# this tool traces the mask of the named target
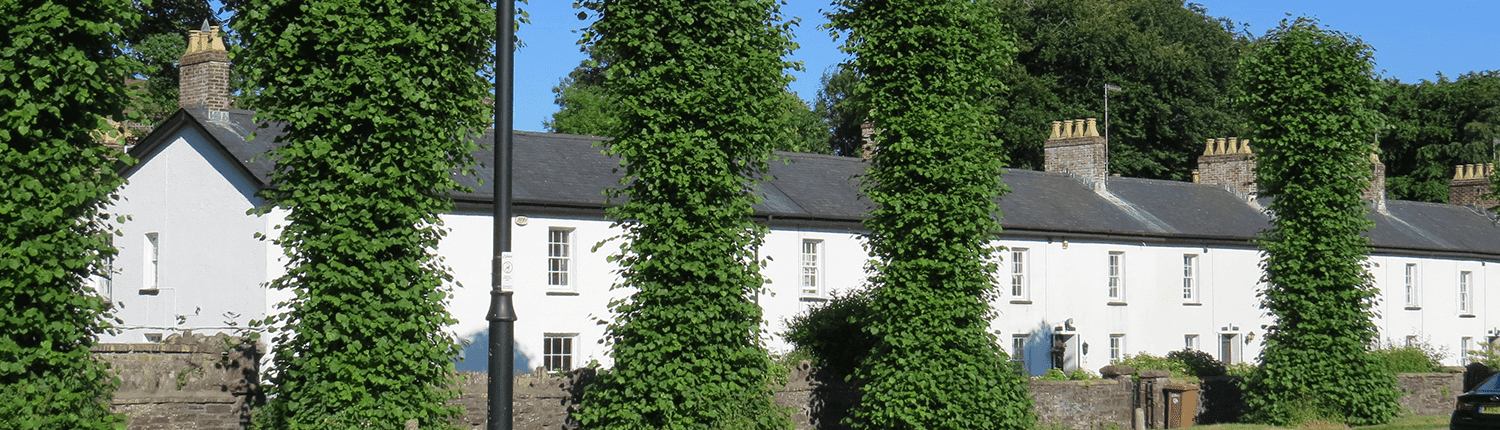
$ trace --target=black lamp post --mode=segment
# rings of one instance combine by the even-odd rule
[[[511,216],[513,141],[514,0],[497,0],[496,20],[499,34],[496,40],[495,123],[493,197],[494,252],[492,268],[492,301],[487,318],[489,322],[488,395],[487,430],[510,430],[513,423],[513,401],[514,359],[513,355],[514,323],[517,319],[512,302],[512,293],[503,291],[503,282],[511,246]]]

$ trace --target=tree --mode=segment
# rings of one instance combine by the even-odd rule
[[[90,286],[88,277],[106,275],[104,262],[116,253],[105,211],[122,180],[115,174],[115,159],[126,160],[122,154],[96,143],[91,133],[107,128],[105,117],[122,118],[129,98],[124,85],[129,63],[119,50],[121,29],[139,19],[128,1],[52,1],[0,1],[0,26],[7,33],[0,41],[0,226],[0,331],[0,429],[109,429],[123,424],[122,417],[111,414],[109,402],[118,380],[88,350],[109,327],[108,304]]]
[[[989,134],[999,118],[988,99],[1003,91],[1002,72],[1014,55],[1014,36],[1000,22],[1000,9],[992,1],[909,0],[868,1],[840,0],[830,18],[832,27],[849,34],[843,49],[856,57],[848,66],[862,78],[854,88],[855,100],[878,100],[867,114],[876,130],[874,156],[862,187],[863,195],[876,205],[865,222],[872,261],[870,316],[866,330],[875,344],[854,375],[863,399],[851,412],[850,424],[859,429],[1028,429],[1036,422],[1024,377],[1013,371],[997,340],[987,329],[994,312],[987,304],[996,294],[992,240],[1000,229],[996,199],[1002,192],[1000,144]],[[951,387],[966,387],[960,394]]]
[[[480,73],[491,56],[494,10],[483,3],[461,0],[416,3],[393,0],[352,3],[252,0],[235,19],[243,41],[236,58],[253,91],[259,119],[284,124],[267,198],[286,211],[287,222],[274,242],[285,250],[287,274],[271,282],[274,288],[295,291],[282,314],[268,318],[275,333],[271,397],[255,424],[264,428],[400,428],[403,422],[415,418],[423,428],[450,428],[460,409],[446,404],[452,397],[453,358],[460,349],[443,327],[454,322],[445,309],[452,277],[433,252],[444,232],[439,215],[452,209],[449,193],[460,187],[449,175],[472,173],[472,139],[489,120],[489,85]]]
[[[1369,252],[1369,240],[1361,234],[1372,226],[1360,194],[1370,185],[1373,136],[1382,118],[1373,109],[1375,91],[1370,48],[1355,37],[1320,27],[1314,19],[1298,18],[1268,32],[1241,65],[1243,80],[1238,100],[1246,110],[1257,153],[1257,177],[1261,192],[1272,198],[1273,226],[1258,239],[1263,250],[1266,288],[1260,293],[1261,305],[1274,319],[1265,336],[1260,365],[1245,381],[1248,418],[1285,427],[1312,420],[1328,420],[1355,425],[1384,424],[1400,410],[1394,378],[1367,349],[1379,339],[1371,317],[1377,294],[1364,262]]]
[[[206,0],[153,0],[149,2],[134,2],[135,7],[140,11],[142,19],[136,24],[124,29],[124,38],[129,56],[137,62],[133,73],[144,78],[143,91],[131,105],[145,121],[154,123],[163,120],[178,109],[179,70],[176,64],[185,51],[187,43],[185,35],[189,30],[199,29],[202,23],[213,18],[211,8]]]
[[[994,131],[1005,142],[1012,166],[1034,169],[1042,168],[1042,145],[1047,136],[1048,124],[1058,118],[1104,117],[1103,88],[1107,83],[1124,88],[1110,96],[1110,171],[1128,176],[1180,180],[1188,179],[1205,136],[1239,135],[1240,113],[1226,93],[1233,88],[1237,64],[1248,41],[1228,19],[1211,17],[1202,6],[1170,0],[1004,0],[1003,21],[1020,36],[1016,65],[1006,72],[1013,96],[997,99],[997,108],[1008,116]]]
[[[1446,203],[1453,165],[1489,162],[1496,158],[1495,147],[1500,144],[1500,71],[1469,72],[1453,80],[1439,74],[1438,80],[1409,84],[1394,80],[1382,80],[1380,109],[1389,122],[1380,132],[1382,160],[1387,165],[1387,190],[1391,198]]]
[[[864,144],[862,129],[866,115],[871,106],[861,107],[861,103],[853,98],[853,90],[858,81],[857,74],[841,65],[834,72],[825,71],[821,79],[822,88],[818,91],[814,109],[820,115],[830,131],[827,145],[832,154],[849,157],[857,157],[863,155]]]
[[[778,131],[777,119],[783,116],[786,59],[793,46],[777,0],[668,2],[625,0],[582,1],[598,18],[585,35],[596,57],[611,59],[601,79],[621,111],[619,132],[606,144],[607,152],[622,158],[623,188],[611,194],[622,201],[608,212],[623,231],[620,252],[612,258],[622,264],[620,288],[634,291],[612,307],[616,317],[606,333],[615,365],[590,386],[576,416],[585,429],[675,429],[698,428],[749,429],[791,428],[788,412],[772,403],[770,361],[763,347],[761,311],[755,300],[765,283],[756,249],[762,244],[765,227],[752,221],[756,177],[765,174]]]
[[[557,85],[552,90],[555,96],[554,102],[560,108],[544,125],[550,132],[615,137],[626,131],[619,129],[625,113],[614,90],[605,84],[604,75],[612,60],[598,55],[592,48],[584,47],[590,58],[585,60]],[[826,120],[787,89],[782,94],[777,96],[781,114],[768,120],[775,121],[776,149],[801,152],[830,153]]]

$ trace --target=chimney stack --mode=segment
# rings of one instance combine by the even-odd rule
[[[1105,140],[1098,133],[1095,118],[1060,121],[1053,121],[1051,125],[1051,133],[1044,145],[1044,171],[1055,173],[1070,173],[1079,177],[1096,190],[1104,190],[1108,166]]]
[[[1378,156],[1379,147],[1373,147],[1369,157],[1372,173],[1370,187],[1364,190],[1361,199],[1375,203],[1377,208],[1383,212],[1385,205],[1385,177],[1386,169],[1384,164],[1380,160]]]
[[[217,26],[209,26],[206,19],[201,30],[189,31],[187,49],[179,61],[180,78],[179,99],[179,108],[204,108],[211,112],[227,112],[229,108],[229,92],[230,60]]]
[[[1242,140],[1236,137],[1207,139],[1204,152],[1198,159],[1198,169],[1195,176],[1195,182],[1207,184],[1227,186],[1237,193],[1249,196],[1257,194],[1256,175],[1255,171],[1256,163],[1249,139]]]
[[[1494,175],[1494,163],[1485,164],[1469,164],[1455,166],[1455,175],[1451,181],[1448,200],[1450,204],[1465,206],[1473,205],[1488,209],[1500,206],[1500,202],[1493,198],[1483,198],[1491,193],[1491,179]]]

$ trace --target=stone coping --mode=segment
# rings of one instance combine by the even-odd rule
[[[98,344],[90,348],[90,351],[96,353],[118,353],[141,352],[178,353],[211,353],[216,354],[224,352],[224,348],[218,347],[192,346],[182,345],[152,344],[119,344],[109,343],[107,344]]]
[[[245,398],[227,393],[218,395],[196,392],[191,394],[173,395],[167,395],[157,392],[118,392],[110,403],[114,405],[152,404],[172,403],[181,404],[233,404],[242,403]]]

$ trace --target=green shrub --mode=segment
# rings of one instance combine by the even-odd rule
[[[1219,361],[1206,352],[1191,350],[1170,351],[1164,358],[1145,353],[1125,357],[1119,364],[1129,366],[1137,370],[1165,370],[1170,371],[1172,377],[1181,378],[1195,378],[1226,375],[1226,367]]]
[[[1442,372],[1447,371],[1440,361],[1447,356],[1444,350],[1436,348],[1425,340],[1408,346],[1397,346],[1388,341],[1383,347],[1370,351],[1379,360],[1389,372],[1394,373]]]
[[[864,329],[870,313],[870,299],[866,291],[853,291],[846,293],[834,293],[830,300],[795,316],[787,322],[788,330],[782,334],[797,350],[810,355],[814,364],[840,375],[850,375],[873,346],[873,342]]]

